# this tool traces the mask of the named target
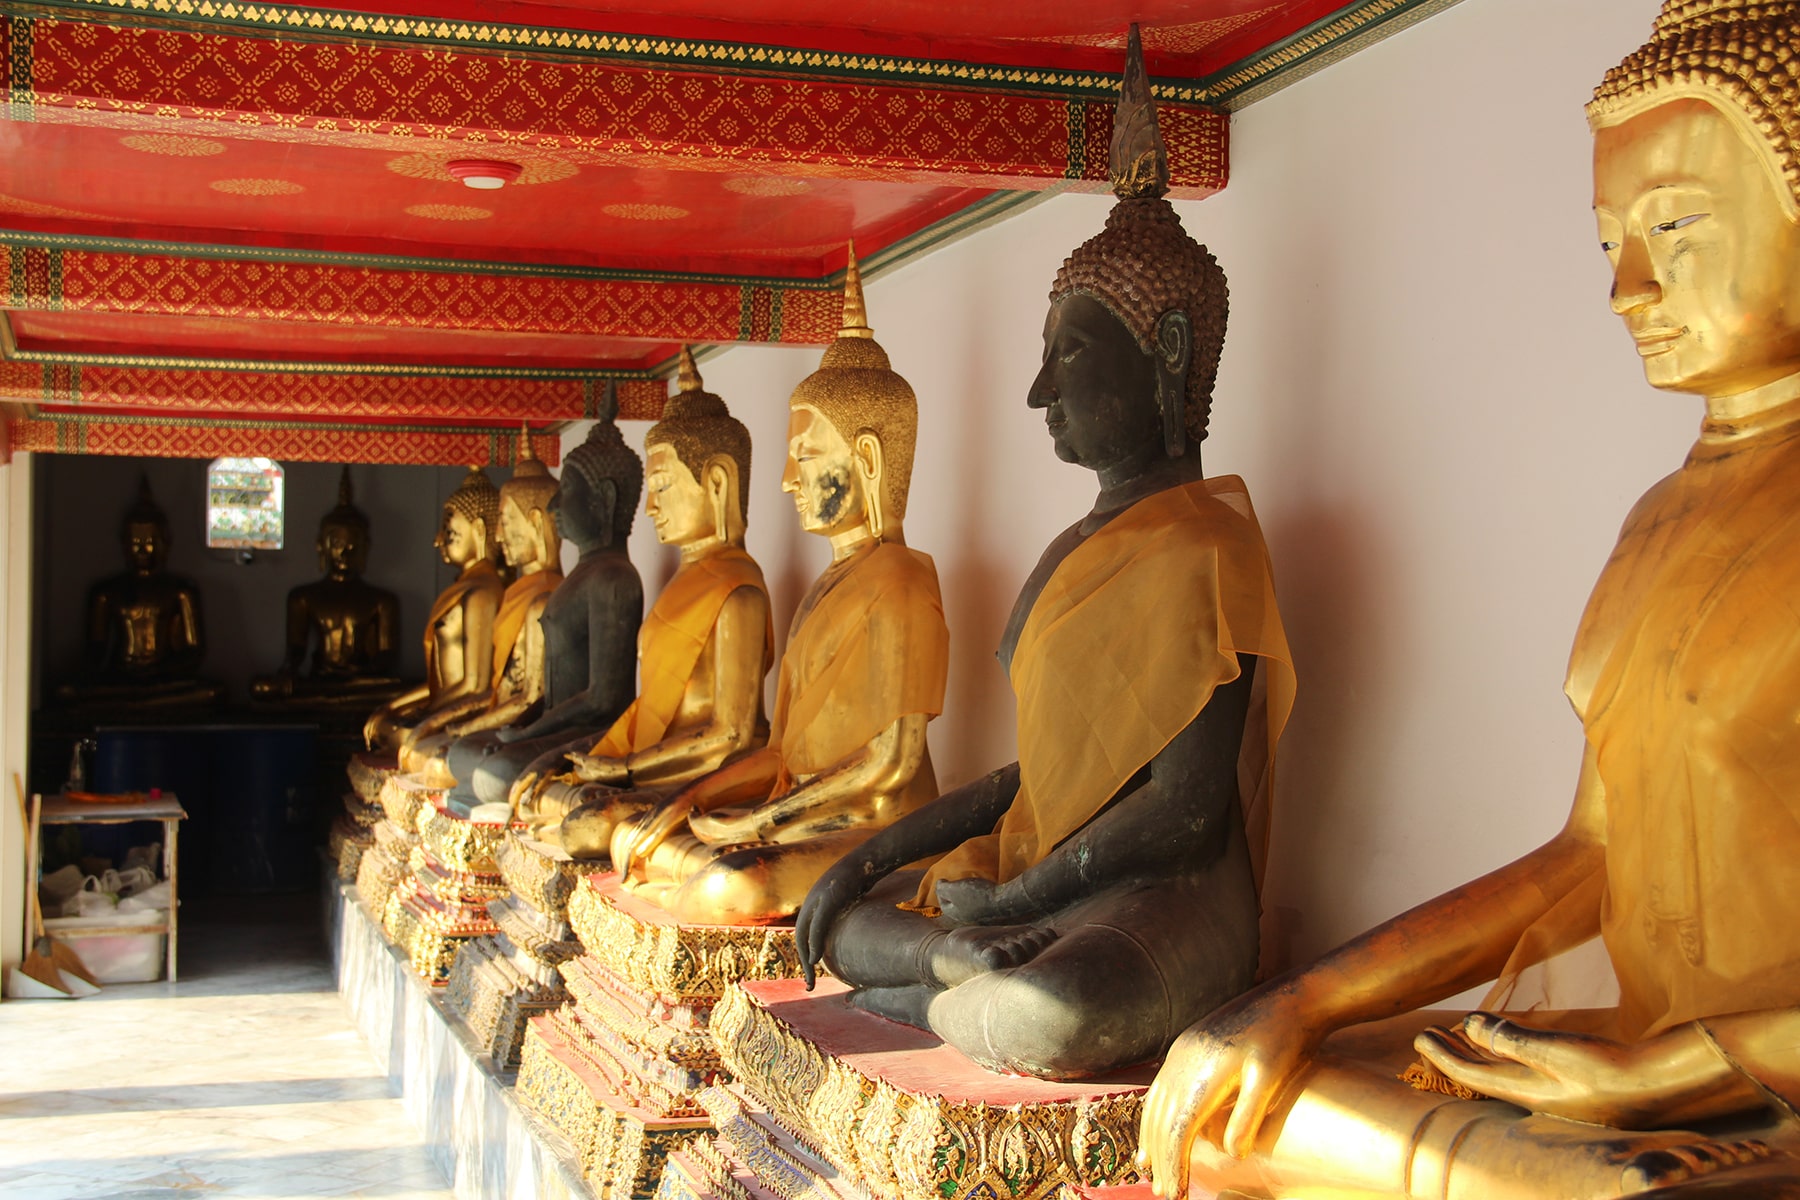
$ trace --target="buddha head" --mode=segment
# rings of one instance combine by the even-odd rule
[[[558,483],[541,461],[536,458],[530,443],[529,427],[521,430],[519,460],[510,479],[500,487],[500,541],[505,560],[521,575],[557,565],[560,555],[560,537],[552,506],[558,491]]]
[[[1071,253],[1054,279],[1045,331],[1044,361],[1027,397],[1031,407],[1043,409],[1059,457],[1103,473],[1140,471],[1156,458],[1178,456],[1205,437],[1228,311],[1226,278],[1211,254],[1187,234],[1166,198],[1168,171],[1137,32],[1133,26],[1111,149],[1111,173],[1117,201],[1102,232]]]
[[[689,347],[681,350],[677,392],[667,401],[663,416],[646,434],[647,484],[645,507],[661,543],[694,550],[721,543],[742,545],[748,500],[751,459],[750,432],[732,416],[721,398],[705,391]]]
[[[1658,388],[1719,398],[1741,396],[1800,373],[1800,82],[1800,0],[1668,0],[1654,24],[1650,41],[1606,74],[1587,110],[1595,138],[1595,207],[1599,236],[1614,270],[1612,304],[1635,341],[1648,381]]]
[[[558,530],[584,553],[601,547],[623,547],[631,529],[643,484],[644,468],[641,458],[626,444],[616,424],[616,394],[610,386],[605,390],[606,408],[588,432],[585,442],[565,454],[561,484],[551,506]]]
[[[134,573],[144,577],[159,574],[163,569],[167,558],[170,536],[167,516],[153,498],[147,476],[141,476],[137,497],[124,516],[120,529],[121,545]]]
[[[341,469],[337,504],[321,518],[316,545],[321,572],[333,580],[340,581],[359,578],[365,570],[371,541],[370,525],[367,516],[354,505],[349,469],[347,465]]]
[[[499,550],[500,503],[499,492],[480,467],[470,466],[466,475],[444,504],[442,520],[435,544],[446,563],[460,567],[495,558]]]
[[[852,245],[847,266],[842,327],[816,371],[800,382],[790,397],[788,457],[781,482],[783,490],[792,494],[804,530],[832,538],[864,531],[875,539],[901,540],[917,431],[917,400],[909,384],[894,371],[867,322],[858,266]]]

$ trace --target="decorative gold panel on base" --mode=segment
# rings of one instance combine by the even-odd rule
[[[366,805],[377,805],[380,791],[387,778],[397,772],[397,757],[392,754],[360,753],[352,755],[347,767],[347,775],[350,786],[355,796]]]
[[[706,1133],[711,1126],[703,1119],[662,1118],[624,1105],[609,1105],[596,1097],[607,1094],[608,1081],[588,1068],[548,1017],[538,1017],[529,1024],[516,1091],[523,1105],[577,1146],[583,1173],[601,1194],[615,1200],[651,1200],[669,1152]]]
[[[408,836],[387,820],[375,827],[373,844],[361,854],[357,870],[356,885],[360,898],[369,912],[380,918],[387,910],[388,902],[400,880],[406,875],[411,846]]]
[[[736,1091],[793,1138],[800,1153],[786,1158],[828,1164],[833,1188],[884,1200],[987,1198],[994,1200],[1059,1200],[1067,1187],[1137,1183],[1134,1159],[1143,1094],[1153,1073],[1146,1068],[1097,1082],[1063,1083],[996,1074],[981,1068],[930,1034],[851,1009],[843,985],[826,980],[807,1002],[799,981],[769,981],[732,988],[714,1010],[711,1027],[722,1063],[736,1079]],[[787,1197],[795,1194],[743,1152],[768,1143],[767,1130],[752,1137],[749,1125],[738,1123],[726,1146],[767,1185]],[[753,1121],[755,1115],[717,1088],[703,1098],[716,1120]]]
[[[569,901],[569,922],[588,953],[620,979],[671,1001],[715,1001],[731,984],[743,980],[795,978],[800,970],[792,926],[682,925],[663,909],[633,895],[618,884],[616,876],[587,875],[580,881]]]
[[[488,905],[488,914],[498,928],[494,933],[463,943],[449,974],[448,999],[497,1067],[504,1070],[518,1065],[527,1020],[558,1008],[570,996],[557,967],[579,954],[580,945],[567,937],[567,925],[528,909],[516,894]],[[564,939],[552,939],[548,932],[564,933]]]
[[[373,827],[360,824],[345,812],[333,820],[328,839],[329,853],[337,865],[337,876],[340,881],[348,883],[356,880],[363,854],[374,845]]]

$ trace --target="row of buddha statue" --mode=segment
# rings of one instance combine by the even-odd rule
[[[167,569],[172,529],[145,476],[119,528],[127,569],[93,584],[87,598],[85,655],[80,676],[57,687],[58,701],[76,707],[162,712],[215,706],[224,698],[223,686],[200,675],[206,648],[202,598],[196,583]],[[399,602],[395,593],[364,580],[372,541],[369,517],[355,504],[348,466],[340,474],[336,504],[321,516],[315,546],[322,578],[293,588],[286,599],[285,656],[274,674],[253,680],[250,698],[260,707],[344,707],[351,711],[399,691]]]
[[[764,1176],[823,1161],[851,1193],[912,1194],[870,1167],[925,1145],[937,1171],[957,1157],[912,1124],[934,1083],[913,1073],[901,1109],[860,1110],[853,1139],[832,1122],[888,1085],[871,1075],[841,1090],[830,1080],[906,1026],[971,1066],[935,1078],[957,1106],[1031,1107],[1023,1076],[1061,1086],[1124,1080],[1137,1114],[1115,1183],[1141,1170],[1160,1196],[1800,1196],[1800,986],[1797,684],[1785,657],[1800,641],[1786,576],[1800,566],[1800,225],[1800,1],[1667,0],[1648,44],[1606,75],[1593,100],[1595,210],[1621,316],[1655,387],[1703,396],[1708,414],[1688,460],[1633,508],[1577,632],[1566,688],[1587,737],[1569,823],[1543,847],[1282,975],[1260,975],[1259,892],[1274,792],[1273,757],[1297,688],[1266,549],[1244,483],[1201,471],[1228,304],[1224,274],[1166,201],[1167,169],[1135,29],[1112,143],[1115,204],[1104,230],[1070,254],[1052,284],[1042,364],[1027,393],[1058,457],[1097,476],[1092,510],[1051,542],[1025,581],[998,648],[1016,699],[1018,760],[940,794],[925,731],[943,706],[949,645],[934,565],[904,537],[918,405],[870,330],[852,255],[841,332],[791,398],[783,489],[832,559],[801,600],[777,668],[764,575],[744,550],[750,438],[683,355],[679,390],[646,438],[647,512],[681,564],[639,625],[642,589],[621,548],[641,475],[610,420],[570,455],[560,485],[529,463],[496,496],[470,484],[446,505],[445,545],[482,545],[495,525],[518,579],[507,587],[476,555],[432,611],[430,682],[369,719],[370,742],[397,750],[396,775],[442,794],[425,819],[479,824],[581,875],[567,909],[584,953],[560,966],[581,1012],[532,1020],[519,1088],[563,1072],[645,1127],[693,1129],[702,1085],[734,1073],[733,1098],[704,1103],[722,1138],[748,1112],[764,1133],[731,1141],[736,1194],[801,1194]],[[1622,995],[1605,1011],[1507,1010],[1527,973],[1598,935]],[[638,987],[648,966],[604,941],[641,926],[682,944],[682,970],[731,976],[720,994]],[[1498,977],[1484,1010],[1452,1021],[1422,1008]],[[781,1107],[779,1081],[810,1046],[829,1063]],[[1015,1187],[1047,1142],[989,1146]],[[556,569],[559,530],[582,552],[566,579]],[[775,708],[764,722],[763,678],[774,667]]]

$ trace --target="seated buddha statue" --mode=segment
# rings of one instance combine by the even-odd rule
[[[540,621],[552,593],[562,582],[559,534],[555,506],[559,482],[532,452],[528,433],[522,434],[518,466],[499,490],[499,538],[502,555],[515,577],[504,590],[493,620],[488,689],[448,703],[423,718],[402,739],[398,757],[400,771],[447,788],[455,783],[444,760],[445,752],[461,733],[498,727],[541,709],[547,669],[545,635]]]
[[[426,681],[377,709],[364,724],[365,743],[372,749],[393,750],[410,727],[440,708],[486,692],[491,688],[493,630],[504,586],[495,562],[499,552],[499,492],[481,469],[473,466],[445,503],[435,544],[445,562],[461,570],[455,581],[437,596],[427,617],[424,639]]]
[[[579,735],[597,736],[615,721],[635,697],[635,644],[644,608],[642,581],[629,556],[627,541],[643,482],[643,460],[626,444],[613,418],[616,410],[595,422],[583,443],[566,454],[562,476],[550,508],[558,531],[578,548],[578,561],[546,599],[541,618],[545,671],[541,711],[502,718],[497,711],[460,726],[445,759],[449,775],[458,782],[446,799],[453,810],[466,813],[478,804],[505,804],[517,777],[541,754]]]
[[[809,893],[796,925],[806,975],[822,959],[852,989],[850,1004],[935,1033],[980,1065],[1059,1080],[1093,1076],[1157,1057],[1189,1022],[1251,984],[1260,957],[1258,884],[1273,749],[1293,695],[1293,678],[1263,541],[1241,480],[1204,477],[1200,457],[1227,317],[1227,282],[1212,255],[1186,235],[1164,194],[1167,176],[1142,67],[1134,49],[1114,147],[1116,204],[1103,231],[1072,253],[1055,278],[1040,368],[1025,401],[1043,414],[1057,457],[1095,472],[1100,489],[1090,512],[1052,541],[1026,580],[998,647],[1016,696],[1018,760],[937,798],[848,854]],[[936,856],[928,871],[905,868]]]
[[[86,653],[81,680],[59,686],[57,696],[65,702],[178,705],[215,703],[222,697],[222,686],[195,677],[205,652],[201,596],[193,582],[165,570],[170,544],[169,522],[143,477],[135,502],[122,519],[119,536],[129,569],[98,581],[88,592]]]
[[[367,515],[354,505],[349,468],[345,465],[340,476],[337,504],[321,518],[316,544],[322,579],[290,589],[287,601],[286,655],[276,675],[252,681],[252,697],[264,701],[303,700],[307,702],[367,703],[376,691],[394,691],[401,685],[395,676],[398,653],[398,597],[392,592],[364,581],[372,534]]]
[[[800,601],[780,665],[769,743],[688,784],[640,816],[617,823],[610,856],[626,884],[688,924],[756,924],[791,916],[812,883],[831,863],[891,822],[934,797],[937,790],[925,737],[928,720],[942,710],[949,645],[935,568],[929,557],[906,546],[902,530],[916,438],[917,401],[910,387],[891,367],[867,322],[854,256],[847,273],[843,327],[816,370],[790,396],[789,443],[781,487],[793,496],[802,528],[831,542],[831,562]]]
[[[762,696],[773,650],[769,600],[761,569],[743,549],[751,463],[751,436],[719,397],[705,391],[689,349],[682,348],[678,390],[646,437],[646,509],[661,543],[678,548],[681,563],[654,603],[638,634],[640,691],[629,707],[597,740],[591,734],[541,755],[513,785],[512,808],[544,840],[557,842],[575,859],[606,858],[617,822],[639,814],[674,789],[718,769],[767,741]]]
[[[1576,634],[1565,687],[1586,736],[1570,819],[1547,844],[1223,1005],[1181,1035],[1145,1101],[1140,1155],[1162,1196],[1182,1195],[1188,1183],[1253,1195],[1382,1195],[1472,1197],[1759,1196],[1799,1195],[1800,1097],[1800,812],[1794,804],[1800,773],[1800,623],[1790,599],[1800,588],[1800,88],[1791,67],[1800,50],[1800,2],[1668,0],[1647,44],[1606,75],[1587,111],[1594,134],[1594,214],[1613,273],[1612,307],[1630,332],[1652,386],[1703,397],[1706,415],[1685,462],[1637,501],[1597,582]],[[1620,988],[1617,1008],[1575,1011],[1506,1008],[1551,957],[1599,935]],[[1448,1027],[1400,1016],[1497,977],[1481,1010]],[[1434,1090],[1415,1090],[1394,1079],[1395,1042],[1408,1077]]]

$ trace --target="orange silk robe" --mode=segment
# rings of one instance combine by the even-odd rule
[[[882,543],[864,552],[796,625],[781,660],[770,742],[780,752],[781,768],[773,794],[779,796],[790,790],[794,777],[810,777],[835,767],[905,715],[941,713],[948,669],[948,639],[935,566],[929,556],[896,543]],[[901,797],[900,811],[908,811],[938,795],[928,753]]]
[[[1275,745],[1292,706],[1296,680],[1274,593],[1269,557],[1243,482],[1223,476],[1160,492],[1131,506],[1075,548],[1052,572],[1020,633],[1009,672],[1017,701],[1020,790],[994,833],[969,840],[938,862],[928,873],[915,904],[934,908],[936,881],[978,877],[1001,883],[1021,875],[1094,817],[1134,775],[1195,719],[1217,688],[1238,678],[1240,653],[1260,659],[1239,759],[1239,789],[1258,886],[1266,853]]]
[[[766,585],[759,565],[739,547],[728,547],[700,560],[682,566],[662,590],[640,628],[638,639],[640,688],[638,696],[589,752],[614,759],[651,747],[664,739],[674,718],[681,711],[695,671],[730,595],[740,588],[752,588],[767,597]],[[773,651],[772,631],[765,631],[764,670],[765,674]]]
[[[1634,507],[1588,604],[1573,650],[1565,689],[1582,723],[1604,787],[1607,841],[1604,872],[1571,892],[1527,933],[1490,1001],[1504,1001],[1519,970],[1600,930],[1621,987],[1615,1035],[1637,1040],[1704,1016],[1800,1005],[1800,402],[1729,427],[1708,425],[1682,468],[1655,486]]]
[[[492,685],[496,699],[502,699],[500,689],[515,648],[521,648],[520,640],[525,630],[525,623],[535,603],[555,589],[564,580],[560,570],[545,569],[517,580],[506,588],[495,620],[492,659]]]

